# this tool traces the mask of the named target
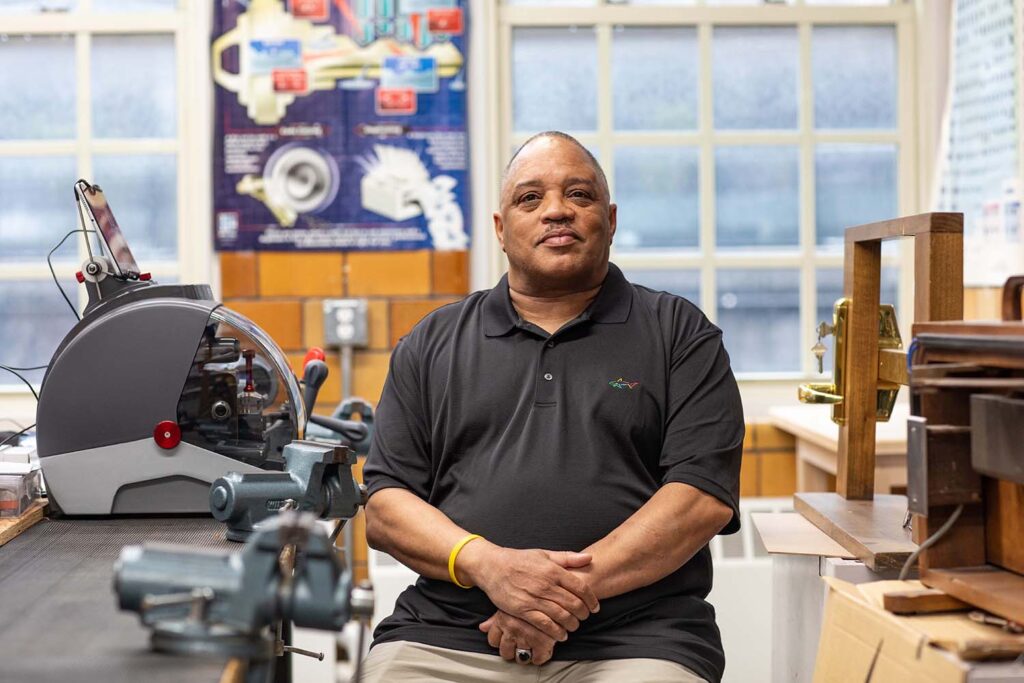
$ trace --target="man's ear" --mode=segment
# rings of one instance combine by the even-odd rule
[[[494,228],[496,236],[503,252],[505,252],[504,237],[504,230],[503,221],[500,212],[493,213]]]
[[[610,227],[609,240],[610,245],[613,241],[614,235],[616,231],[617,223],[617,205],[612,202],[609,206],[609,223]]]

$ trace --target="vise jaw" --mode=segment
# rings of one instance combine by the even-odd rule
[[[283,510],[290,509],[311,513],[322,519],[349,519],[355,516],[360,505],[365,502],[365,489],[354,480],[351,467],[356,464],[356,453],[346,446],[299,440],[284,446],[285,471],[250,473],[229,472],[215,481],[210,490],[210,507],[213,517],[227,525],[226,538],[233,541],[244,541],[263,522]]]

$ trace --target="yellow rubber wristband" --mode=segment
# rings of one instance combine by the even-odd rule
[[[473,586],[464,585],[460,583],[456,577],[455,570],[455,563],[458,555],[465,545],[474,540],[482,537],[477,534],[470,534],[458,541],[451,551],[448,560],[448,566],[449,576],[452,582],[457,586],[464,589],[469,589]]]

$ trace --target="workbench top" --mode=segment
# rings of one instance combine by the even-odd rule
[[[149,630],[142,626],[136,613],[120,612],[113,589],[113,565],[123,546],[153,541],[185,544],[195,548],[241,547],[223,540],[223,525],[204,517],[44,520],[0,548],[0,680],[22,683],[72,681],[175,683],[182,681],[218,682],[227,661],[222,658],[199,659],[155,653],[149,649]]]

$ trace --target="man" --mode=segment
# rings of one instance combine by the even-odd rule
[[[703,600],[711,587],[711,561],[706,545],[717,532],[738,530],[737,491],[744,422],[738,392],[718,329],[685,299],[631,285],[608,259],[617,219],[605,176],[591,154],[569,135],[550,131],[529,139],[508,164],[494,226],[510,268],[496,287],[430,313],[396,348],[376,418],[375,438],[366,464],[368,541],[418,572],[422,578],[399,597],[394,614],[379,625],[365,668],[365,681],[469,680],[592,681],[718,681],[725,659],[712,607]]]

